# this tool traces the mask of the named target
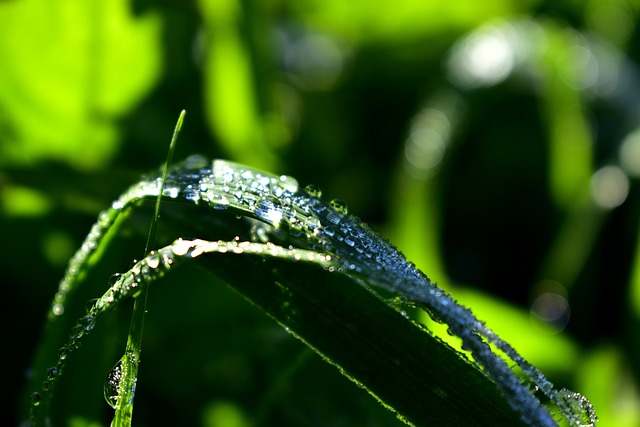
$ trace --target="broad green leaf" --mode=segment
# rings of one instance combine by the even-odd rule
[[[119,140],[116,121],[148,92],[160,75],[160,17],[150,13],[140,17],[133,16],[128,0],[61,0],[54,3],[43,0],[27,0],[0,3],[0,108],[9,127],[3,137],[4,143],[0,146],[2,162],[32,163],[44,159],[55,159],[85,170],[105,165],[114,154]]]

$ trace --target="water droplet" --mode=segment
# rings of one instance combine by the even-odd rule
[[[42,384],[42,388],[44,391],[48,391],[48,390],[50,386],[50,382],[48,380],[44,380]]]
[[[192,184],[188,184],[187,186],[183,188],[183,197],[187,200],[188,200],[194,203],[194,204],[198,204],[200,200],[201,196],[200,192],[197,190],[195,188]]]
[[[346,204],[342,201],[338,199],[334,199],[330,201],[330,205],[339,212],[343,214],[347,214],[348,212],[348,208]]]
[[[86,331],[90,331],[94,328],[96,319],[94,315],[90,314],[92,315],[87,315],[82,318],[80,322]]]
[[[147,265],[152,269],[157,269],[160,263],[160,258],[157,252],[153,251],[149,254],[149,255],[147,259]]]
[[[178,187],[165,187],[162,191],[162,196],[167,196],[171,198],[177,198],[181,189]]]
[[[211,189],[206,192],[206,197],[212,204],[213,202],[214,207],[222,209],[226,208],[230,203],[229,199],[223,194],[217,192]]]
[[[183,256],[187,254],[192,247],[193,242],[185,240],[181,239],[178,239],[172,244],[171,249],[174,255],[179,256]]]
[[[57,304],[57,303],[52,306],[52,311],[54,315],[59,316],[63,314],[64,312],[64,306],[61,304]]]
[[[330,226],[325,226],[323,230],[326,235],[330,237],[334,236],[336,231],[335,230],[334,228]]]
[[[240,190],[237,190],[233,192],[233,196],[234,196],[236,202],[242,203],[242,202],[244,199],[244,192]]]
[[[209,165],[209,160],[204,156],[197,154],[187,157],[184,161],[184,167],[189,170],[195,170],[203,168]]]
[[[330,222],[335,225],[337,225],[340,223],[341,219],[340,215],[338,213],[334,212],[327,212],[326,219]]]
[[[267,196],[259,199],[256,205],[254,213],[257,217],[270,224],[276,227],[279,226],[281,220],[283,216],[283,210],[282,205],[279,200],[272,196]]]
[[[111,287],[115,285],[122,275],[120,273],[116,273],[109,278],[108,283],[109,287]]]
[[[278,187],[279,187],[289,192],[294,193],[298,191],[299,185],[296,179],[290,176],[285,175],[281,175],[277,183]]]
[[[549,397],[553,400],[572,426],[582,426],[595,425],[597,418],[593,407],[589,400],[580,394],[564,388],[557,391],[557,393],[551,393]]]
[[[31,394],[31,402],[33,406],[37,406],[39,405],[41,401],[41,397],[40,393],[36,392],[35,392]]]
[[[307,194],[313,197],[318,197],[318,198],[322,196],[322,192],[320,188],[317,186],[313,184],[309,184],[304,189]]]
[[[104,385],[104,396],[106,401],[111,407],[115,409],[117,404],[117,401],[119,397],[119,390],[120,384],[123,378],[123,359],[120,359],[116,364],[112,370],[108,373]]]
[[[90,312],[95,306],[95,305],[98,301],[98,299],[92,299],[88,301],[85,306],[87,312]]]
[[[68,342],[67,347],[70,349],[78,349],[81,347],[81,343],[78,336],[71,335]]]
[[[84,327],[83,327],[79,325],[74,325],[76,326],[72,327],[70,332],[71,338],[79,339],[80,338],[84,335],[85,330]]]
[[[58,369],[56,367],[52,367],[47,370],[47,378],[50,380],[54,379],[58,373]]]
[[[58,358],[61,360],[65,360],[69,351],[70,350],[66,347],[61,347],[59,350],[58,354]]]

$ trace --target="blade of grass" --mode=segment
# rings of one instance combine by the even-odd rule
[[[135,300],[125,352],[121,360],[116,367],[120,381],[118,385],[118,394],[112,426],[117,427],[127,427],[131,425],[136,384],[142,348],[142,337],[148,297],[148,287],[144,287],[141,292]],[[186,113],[183,109],[176,124],[163,170],[159,185],[161,190],[158,194],[145,248],[145,257],[149,254],[154,242],[162,197],[162,193],[170,167],[178,136]]]
[[[212,256],[200,258],[200,263],[212,274],[220,278],[263,310],[339,369],[345,375],[374,396],[386,407],[395,411],[402,420],[413,425],[523,426],[520,416],[511,410],[493,383],[472,364],[462,359],[455,351],[438,340],[348,276],[330,272],[314,265],[271,258],[267,264],[255,257]]]

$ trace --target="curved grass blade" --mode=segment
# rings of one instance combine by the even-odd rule
[[[448,324],[451,331],[463,340],[463,347],[469,350],[486,374],[493,379],[508,403],[529,426],[552,426],[557,424],[547,411],[532,394],[529,388],[534,383],[554,401],[573,426],[595,422],[595,416],[587,400],[576,394],[555,388],[543,375],[524,360],[507,344],[503,342],[465,308],[458,305],[451,297],[440,290],[423,274],[406,261],[399,252],[356,218],[349,216],[341,203],[327,204],[314,195],[298,191],[297,183],[290,177],[278,177],[228,162],[218,161],[211,167],[198,162],[191,162],[191,167],[178,167],[169,175],[164,193],[170,198],[196,204],[202,204],[252,218],[251,238],[285,242],[283,246],[296,247],[318,253],[330,253],[340,269],[353,282],[364,283],[393,292],[425,308],[435,318]],[[523,384],[500,357],[492,352],[487,342],[493,343],[524,370],[530,384]],[[394,408],[403,408],[403,400],[385,396],[369,379],[354,375],[355,379]],[[331,354],[320,345],[323,334],[307,342],[342,367],[345,363],[338,354]],[[157,194],[158,188],[140,183],[130,191],[133,196],[124,205],[143,196],[140,192],[141,187],[149,190],[146,195]],[[410,347],[401,347],[401,353],[419,359],[426,356]],[[331,294],[327,306],[340,305],[348,301],[338,294]],[[401,414],[411,420],[418,416],[408,410],[402,410]],[[307,340],[308,330],[299,331],[300,338]],[[399,389],[410,389],[410,381],[402,384]],[[357,286],[342,286],[346,288],[365,289]],[[242,276],[247,271],[240,269],[237,274]],[[455,352],[447,350],[452,357],[458,357]],[[465,376],[470,375],[468,370],[463,370]],[[484,411],[489,405],[481,404]],[[415,377],[415,383],[423,377]]]
[[[72,337],[67,348],[76,348],[101,317],[117,308],[120,303],[138,294],[169,271],[196,258],[201,265],[260,307],[359,385],[365,388],[386,406],[394,410],[403,421],[415,425],[450,424],[476,426],[523,425],[515,412],[509,408],[493,383],[474,366],[462,359],[453,351],[353,279],[337,271],[338,264],[328,255],[306,250],[285,248],[270,243],[189,241],[180,240],[151,254],[121,276],[78,323],[77,328],[84,333]],[[55,369],[62,372],[65,362],[60,360]]]
[[[253,260],[237,258],[203,257],[200,261],[210,273],[222,279],[288,329],[358,385],[364,388],[384,405],[395,412],[400,419],[411,425],[466,425],[471,426],[524,425],[517,414],[507,404],[493,383],[474,366],[389,305],[349,276],[302,263],[293,263],[275,259],[266,266]]]

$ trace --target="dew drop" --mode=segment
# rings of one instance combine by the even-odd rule
[[[270,224],[277,227],[282,219],[283,215],[283,210],[282,205],[279,200],[272,196],[268,196],[260,199],[258,201],[254,212],[257,217]]]
[[[39,405],[41,401],[41,397],[40,393],[36,392],[35,392],[31,394],[31,402],[33,406],[37,406]]]
[[[42,384],[42,389],[47,392],[50,386],[50,381],[46,380],[44,380]]]
[[[115,285],[122,275],[120,273],[116,273],[110,277],[108,281],[108,285],[111,287]]]
[[[90,331],[94,328],[95,324],[95,315],[92,314],[84,316],[81,320],[81,323],[84,328],[86,331]]]
[[[80,338],[84,335],[85,330],[82,326],[78,325],[75,325],[75,326],[71,328],[70,335],[71,333],[71,339],[76,339],[76,340]]]
[[[171,249],[174,255],[179,256],[183,256],[187,254],[192,247],[192,242],[186,240],[180,239],[178,239],[172,244]]]
[[[70,350],[66,347],[61,347],[59,350],[58,354],[58,358],[61,360],[65,360],[69,351]]]
[[[208,159],[204,156],[196,154],[188,157],[184,161],[184,167],[189,170],[195,170],[200,169],[206,167],[209,163]]]
[[[550,396],[555,402],[560,410],[569,421],[572,426],[588,426],[595,425],[597,418],[594,408],[588,400],[583,396],[579,394],[563,388],[559,390],[556,394],[551,394]]]
[[[115,409],[117,404],[117,401],[119,397],[119,387],[121,382],[123,378],[123,361],[121,358],[116,364],[112,370],[108,373],[104,385],[104,396],[106,401],[111,407]]]
[[[236,190],[233,194],[237,202],[242,202],[244,199],[244,192],[240,190]]]
[[[183,195],[185,199],[190,201],[196,204],[198,204],[199,201],[201,197],[201,193],[195,190],[193,185],[189,184],[183,190]]]
[[[165,187],[162,191],[162,196],[167,196],[174,199],[178,197],[180,190],[178,187]]]
[[[334,212],[327,212],[326,219],[331,223],[335,225],[336,225],[340,224],[341,220],[341,219],[340,215]]]
[[[348,212],[348,208],[346,204],[342,201],[338,199],[334,199],[330,201],[330,205],[339,212],[343,214],[347,214]]]
[[[281,175],[277,183],[278,187],[279,187],[289,192],[294,193],[298,191],[299,185],[296,179],[290,176],[285,175]]]
[[[47,378],[50,380],[54,379],[57,375],[58,374],[58,370],[56,367],[52,367],[47,370]]]
[[[147,265],[152,269],[157,269],[160,263],[160,258],[158,254],[156,252],[152,251],[147,259]]]
[[[87,312],[91,311],[95,306],[95,305],[98,301],[98,299],[92,299],[88,301],[85,306]]]
[[[318,198],[322,196],[322,192],[320,188],[317,186],[313,184],[309,184],[304,189],[307,194],[313,197],[318,197]]]
[[[61,304],[54,304],[52,307],[52,311],[54,315],[59,316],[63,314],[64,312],[64,306]]]
[[[223,194],[217,193],[212,189],[208,191],[207,190],[206,196],[214,205],[217,208],[223,209],[227,207],[230,203],[229,199]]]
[[[330,226],[325,226],[323,230],[326,235],[330,237],[334,236],[336,231],[335,230],[334,228]]]
[[[79,337],[75,336],[76,335],[71,335],[69,339],[68,345],[67,345],[69,349],[79,349],[81,346],[81,342],[79,341]]]

